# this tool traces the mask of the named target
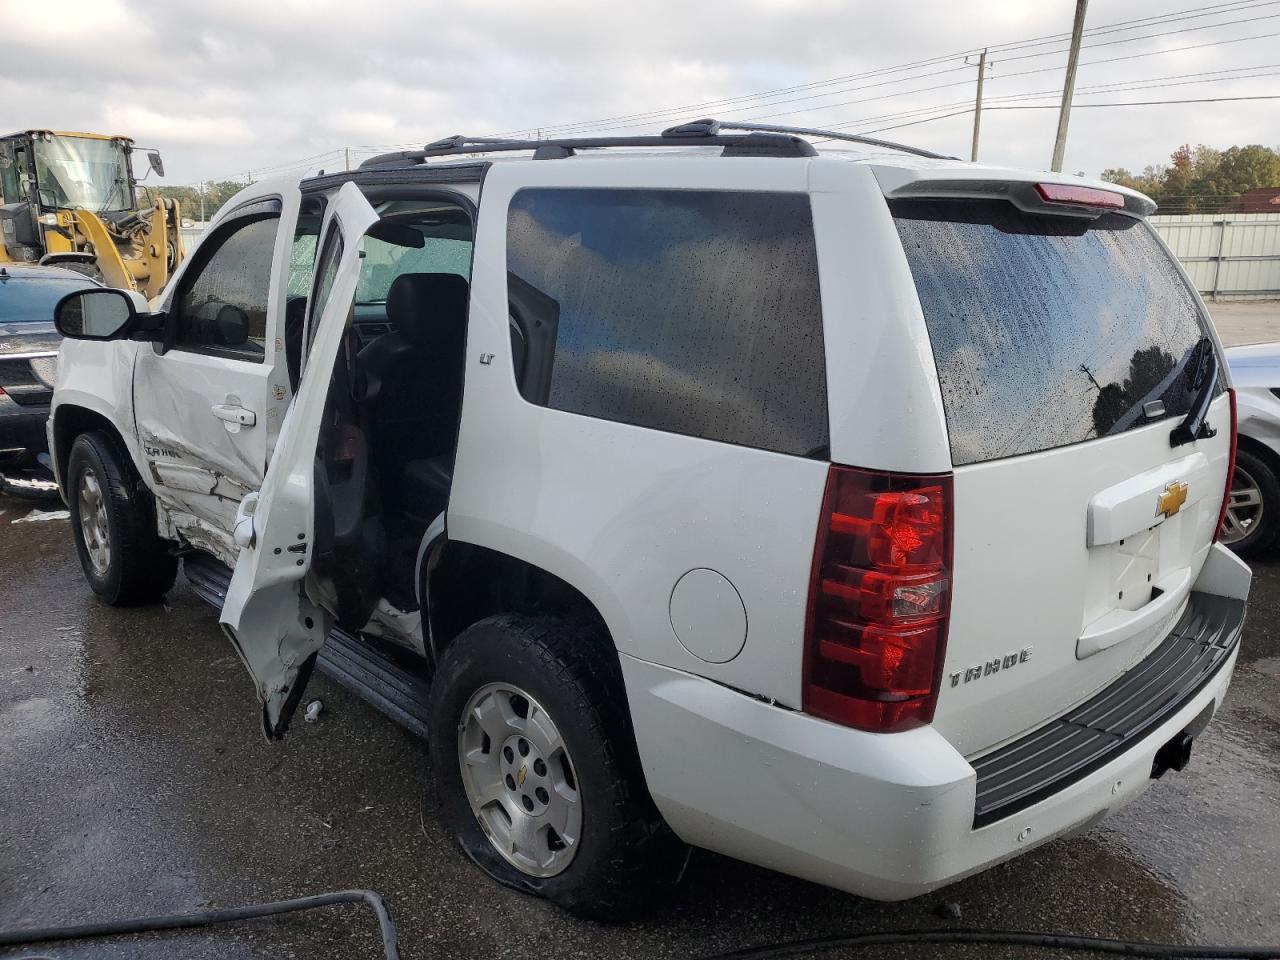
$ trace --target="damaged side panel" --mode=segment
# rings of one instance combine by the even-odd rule
[[[259,420],[264,418],[270,371],[262,364],[171,350],[166,355],[144,350],[135,368],[135,413],[137,434],[156,497],[175,515],[187,514],[199,521],[229,533],[239,500],[262,484],[267,453],[265,423],[232,432],[213,412],[214,406],[233,402]]]

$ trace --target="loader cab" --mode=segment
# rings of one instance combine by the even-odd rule
[[[91,262],[75,239],[74,217],[81,211],[111,224],[150,204],[138,200],[131,158],[133,141],[128,138],[95,134],[28,130],[0,138],[0,191],[4,195],[0,213],[5,258],[33,263],[50,255],[68,255],[72,260]]]
[[[133,176],[130,153],[132,141],[126,137],[44,131],[30,131],[24,135],[24,146],[30,155],[31,188],[28,192],[43,214],[64,209],[83,209],[102,214],[120,213],[133,209]]]

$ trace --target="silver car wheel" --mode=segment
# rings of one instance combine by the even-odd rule
[[[1262,520],[1264,506],[1261,488],[1257,482],[1248,472],[1237,465],[1234,471],[1223,522],[1221,539],[1224,544],[1229,545],[1239,542],[1250,534]]]
[[[86,551],[94,571],[100,577],[104,577],[109,569],[110,555],[110,538],[107,511],[101,486],[93,470],[87,467],[81,472],[77,496],[79,521]]]
[[[458,731],[458,752],[463,786],[474,815],[495,849],[520,872],[533,877],[548,878],[563,872],[571,863],[581,842],[582,806],[576,774],[564,740],[548,712],[526,692],[510,684],[496,683],[484,686],[471,697],[463,710]]]

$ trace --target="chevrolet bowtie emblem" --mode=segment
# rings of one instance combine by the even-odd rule
[[[528,769],[527,764],[521,767],[516,776],[516,783],[522,787],[527,777]]]
[[[1186,501],[1188,494],[1188,483],[1181,481],[1177,481],[1167,485],[1164,492],[1158,497],[1156,516],[1170,517],[1178,513]]]

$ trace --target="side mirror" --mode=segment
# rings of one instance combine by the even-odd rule
[[[76,292],[63,297],[57,304],[54,311],[54,322],[57,329],[64,337],[91,340],[108,340],[121,338],[135,326],[141,327],[154,316],[139,314],[133,295],[126,291],[108,288],[94,288]],[[150,328],[156,325],[147,322],[145,326]]]
[[[153,150],[146,153],[150,167],[159,177],[165,177],[163,160],[159,152]]]

